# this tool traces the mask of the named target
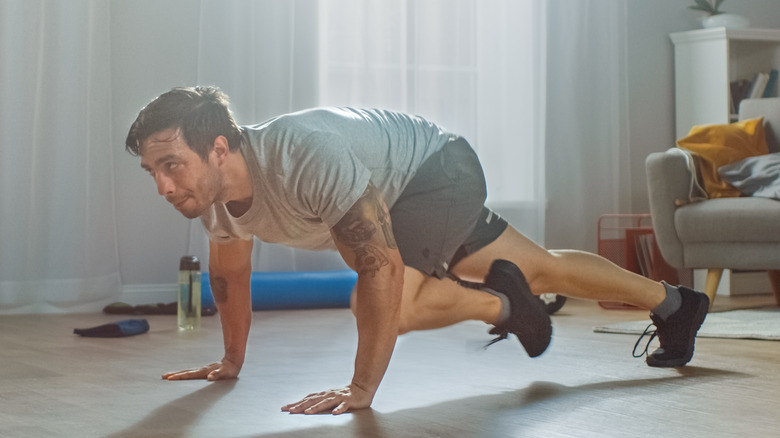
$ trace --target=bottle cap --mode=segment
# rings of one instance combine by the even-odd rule
[[[195,256],[183,256],[180,260],[180,270],[200,270],[200,264],[199,259]]]

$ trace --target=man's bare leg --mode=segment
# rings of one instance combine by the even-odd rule
[[[665,287],[660,283],[623,269],[603,257],[588,252],[569,250],[545,250],[509,226],[501,236],[490,244],[459,262],[453,269],[453,273],[460,278],[476,281],[482,281],[487,273],[492,262],[496,259],[503,259],[513,262],[523,271],[533,294],[555,293],[571,297],[596,300],[621,301],[651,310],[660,304],[666,296]]]
[[[662,284],[625,270],[600,256],[582,251],[548,251],[528,239],[510,226],[497,240],[459,262],[453,269],[453,273],[461,279],[482,283],[494,260],[503,259],[511,261],[523,271],[533,294],[555,293],[567,296],[595,300],[621,301],[652,310],[662,302],[667,294]],[[501,299],[486,292],[464,287],[452,280],[429,277],[407,266],[405,270],[400,329],[401,333],[445,327],[465,320],[479,320],[489,324],[496,324],[501,310]]]
[[[425,330],[445,327],[460,322],[468,320],[479,320],[489,324],[495,324],[501,309],[501,302],[496,296],[478,290],[462,287],[454,281],[449,279],[440,280],[423,274],[414,268],[405,267],[404,282],[400,319],[399,334],[417,330]],[[351,297],[351,306],[354,311],[358,296],[354,290]]]
[[[449,279],[442,279],[426,276],[414,268],[406,267],[404,281],[401,311],[400,333],[416,330],[424,330],[444,327],[467,320],[480,320],[488,324],[495,324],[501,311],[501,302],[499,298],[486,292],[464,287]]]
[[[669,311],[671,298],[667,298],[667,289],[663,284],[625,270],[597,255],[580,251],[547,251],[523,236],[510,226],[497,240],[459,262],[453,269],[454,274],[464,280],[483,283],[496,259],[507,260],[518,266],[523,272],[533,294],[556,293],[567,296],[595,300],[621,301],[652,310],[651,316],[658,330],[662,346],[647,356],[649,366],[666,367],[682,367],[691,360],[696,333],[704,320],[709,302],[704,294],[685,288],[669,288],[679,299],[674,311]],[[428,277],[408,266],[405,271],[399,333],[443,327],[467,320],[480,320],[498,327],[504,324],[498,321],[502,312],[502,299],[490,293],[462,286],[453,280]],[[549,341],[549,332],[536,336],[530,328],[521,326],[518,331],[511,329],[532,357],[541,354]],[[664,307],[665,316],[654,313]]]

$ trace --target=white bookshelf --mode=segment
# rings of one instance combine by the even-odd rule
[[[780,69],[780,29],[738,29],[712,28],[673,33],[669,36],[674,44],[675,62],[676,129],[677,138],[685,137],[693,125],[723,123],[733,121],[735,115],[731,113],[730,96],[730,82],[741,79],[751,79],[759,72],[767,72],[773,68]]]

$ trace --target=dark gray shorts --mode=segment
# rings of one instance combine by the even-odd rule
[[[485,207],[486,185],[483,171],[476,154],[468,143],[463,138],[457,138],[427,159],[418,170],[390,211],[395,238],[405,265],[412,267],[427,275],[445,278],[449,269],[466,256],[480,249],[495,240],[507,227],[507,222]]]

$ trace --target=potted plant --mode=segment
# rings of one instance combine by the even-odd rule
[[[746,28],[750,25],[748,19],[742,16],[734,14],[726,13],[720,9],[721,4],[726,0],[695,0],[695,4],[688,8],[704,12],[706,16],[702,18],[702,27],[707,28],[723,27],[737,29]]]

